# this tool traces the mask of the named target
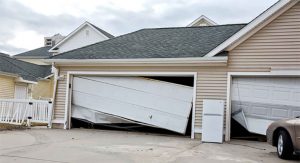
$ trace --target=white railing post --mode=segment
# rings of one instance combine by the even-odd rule
[[[3,115],[4,109],[3,103],[4,102],[0,101],[0,109],[1,107],[0,116],[0,122],[3,120],[4,114]]]
[[[53,105],[52,101],[49,101],[48,104],[48,128],[52,128],[52,113]]]

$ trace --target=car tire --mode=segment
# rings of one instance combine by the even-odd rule
[[[279,158],[284,159],[291,159],[291,158],[293,154],[293,145],[291,140],[290,137],[287,132],[282,130],[283,131],[280,131],[278,135],[277,148],[277,153]]]

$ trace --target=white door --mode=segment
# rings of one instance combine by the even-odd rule
[[[25,85],[17,84],[15,87],[15,98],[18,99],[27,99],[28,90],[27,89],[27,85]]]
[[[222,143],[223,142],[223,138],[224,118],[224,101],[220,100],[203,100],[203,104],[202,131],[202,142]]]
[[[288,77],[290,78],[267,77],[242,77],[238,78],[234,78],[232,83],[231,98],[232,116],[236,115],[237,118],[242,112],[245,118],[244,122],[240,122],[250,132],[265,135],[268,125],[274,121],[282,119],[293,118],[300,115],[300,78],[296,78]],[[237,122],[241,121],[241,118],[238,118]]]

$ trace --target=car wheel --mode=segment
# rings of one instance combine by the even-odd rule
[[[277,144],[277,153],[280,158],[285,159],[290,159],[292,157],[293,153],[293,147],[292,142],[287,132],[285,131],[280,131],[279,134]]]

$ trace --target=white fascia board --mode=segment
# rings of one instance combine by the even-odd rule
[[[86,26],[88,26],[98,33],[99,34],[103,36],[108,39],[110,39],[94,27],[87,21],[82,24],[72,32],[65,38],[57,44],[50,49],[49,52],[58,52],[58,50],[53,50],[58,47],[68,40],[70,38],[80,31],[80,30]]]
[[[0,75],[11,77],[16,78],[16,80],[14,81],[19,82],[31,84],[37,84],[37,82],[26,80],[25,80],[17,74],[8,73],[4,72],[0,72]]]
[[[279,1],[267,10],[256,18],[243,28],[239,31],[224,42],[211,51],[203,57],[212,57],[214,56],[236,42],[244,36],[262,23],[269,18],[275,13],[284,7],[291,2],[295,4],[300,1],[298,0],[281,0]]]
[[[43,81],[41,80],[47,81],[50,79],[47,79],[51,77],[55,75],[54,74],[51,74],[43,78],[38,78],[38,81]]]
[[[299,77],[300,75],[300,71],[292,71],[288,70],[284,71],[285,70],[280,71],[274,70],[276,71],[264,72],[228,72],[228,76],[234,77],[247,76],[251,76],[249,77],[253,76],[266,77],[274,77],[272,76],[279,77]]]
[[[57,52],[57,50],[53,50],[56,48],[61,45],[74,35],[79,31],[85,26],[89,24],[88,23],[87,21],[82,24],[69,34],[62,40],[57,44],[50,49],[49,52]]]
[[[55,75],[53,74],[51,74],[47,76],[42,79],[45,79],[49,78]]]
[[[21,77],[19,77],[15,80],[18,82],[26,83],[31,84],[37,84],[37,82],[29,81],[30,80],[25,80]]]
[[[42,60],[47,63],[66,64],[93,64],[144,64],[142,63],[151,64],[181,64],[200,63],[227,63],[228,57],[204,57],[200,58],[161,58],[141,59],[50,59]]]

